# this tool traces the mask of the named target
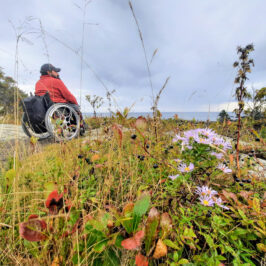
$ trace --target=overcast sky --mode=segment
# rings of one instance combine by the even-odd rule
[[[115,109],[133,105],[132,111],[149,111],[152,103],[152,94],[143,50],[136,25],[127,0],[92,0],[86,8],[84,44],[83,49],[83,73],[81,82],[81,53],[84,0],[0,0],[1,6],[0,28],[1,32],[0,45],[0,66],[7,75],[14,77],[16,38],[12,23],[19,33],[24,32],[18,44],[18,85],[26,92],[34,92],[34,86],[40,75],[39,71],[42,64],[49,62],[62,69],[59,75],[66,85],[78,99],[82,98],[81,106],[83,111],[92,111],[85,99],[85,94],[99,95],[105,98],[105,104],[101,110],[107,111],[106,90],[116,90],[114,97],[116,102]],[[231,65],[237,59],[236,46],[254,43],[255,50],[251,55],[255,62],[255,66],[250,75],[249,85],[258,89],[266,85],[266,17],[266,1],[257,0],[131,0],[143,35],[148,60],[150,63],[154,49],[159,49],[150,65],[151,77],[155,95],[159,91],[169,75],[170,79],[160,99],[159,106],[160,111],[208,111],[209,105],[211,111],[219,111],[224,107],[228,112],[232,109],[234,82],[236,71]]]

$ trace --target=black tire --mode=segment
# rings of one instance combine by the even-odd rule
[[[50,136],[49,132],[41,133],[35,133],[30,124],[28,121],[26,113],[23,113],[21,121],[22,128],[24,133],[30,138],[33,137],[37,138],[40,141],[49,138]]]
[[[45,117],[45,125],[47,130],[54,139],[55,141],[59,142],[67,140],[70,140],[78,137],[80,132],[80,117],[77,112],[74,108],[67,104],[61,103],[57,103],[53,105],[48,109],[48,110]]]

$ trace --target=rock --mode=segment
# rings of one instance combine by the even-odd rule
[[[0,124],[0,141],[8,141],[17,139],[17,138],[21,140],[22,139],[28,139],[28,138],[23,131],[21,126],[19,125],[4,124]]]

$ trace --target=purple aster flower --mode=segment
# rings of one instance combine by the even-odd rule
[[[222,139],[222,141],[221,139],[219,146],[220,144],[223,148],[224,151],[225,149],[225,151],[232,148],[232,147],[231,143],[228,142]]]
[[[206,129],[202,129],[200,130],[200,134],[201,134],[209,138],[213,136],[214,136],[218,135],[211,129],[207,128]]]
[[[223,139],[219,137],[215,138],[212,138],[213,144],[217,145],[218,146],[222,146],[223,150],[225,150],[225,151],[232,148],[232,147],[231,143],[226,141]]]
[[[214,202],[215,203],[211,197],[200,197],[199,199],[201,204],[205,206],[214,206]]]
[[[194,138],[193,139],[198,136],[198,131],[196,130],[187,130],[189,131],[185,131],[184,134],[185,137],[188,141],[190,138]]]
[[[224,141],[223,139],[218,136],[213,136],[212,135],[211,140],[214,145],[218,145],[218,146],[222,144]]]
[[[186,172],[191,172],[194,168],[194,164],[192,163],[191,162],[188,166],[184,163],[180,165],[178,169],[179,171],[183,173],[185,172],[188,173]]]
[[[226,142],[226,140],[223,144],[222,142],[223,150],[227,151],[225,150],[232,149],[232,146],[230,142]]]
[[[193,139],[198,143],[205,144],[211,144],[211,140],[209,139],[207,139],[203,137],[198,136]]]
[[[221,163],[219,164],[218,164],[217,168],[219,169],[225,173],[230,173],[233,171],[225,165]]]
[[[213,190],[207,186],[203,186],[201,187],[197,187],[196,191],[195,192],[201,197],[206,197],[204,196],[212,197],[213,197],[213,196],[218,194],[217,191]]]
[[[175,180],[178,176],[179,178],[179,174],[175,175],[169,175],[169,177],[171,180]]]
[[[216,157],[218,159],[222,159],[224,155],[222,154],[224,153],[221,153],[211,152],[211,155]]]
[[[220,207],[226,210],[230,210],[229,209],[227,206],[223,205],[222,204],[222,200],[219,196],[218,198],[215,197],[213,198],[215,203],[216,204]]]
[[[174,161],[178,164],[179,164],[183,161],[180,159],[174,159]]]
[[[173,138],[172,142],[178,142],[180,139],[182,142],[186,139],[185,138],[180,136],[181,135],[177,135]]]

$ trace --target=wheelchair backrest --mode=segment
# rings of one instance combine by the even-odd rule
[[[28,119],[31,124],[40,124],[44,121],[46,113],[49,108],[53,103],[50,98],[49,93],[44,94],[46,95],[40,96],[34,96],[23,99],[22,103],[23,109],[26,114]]]

